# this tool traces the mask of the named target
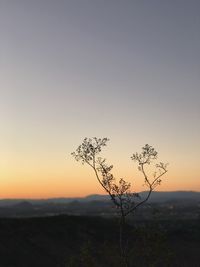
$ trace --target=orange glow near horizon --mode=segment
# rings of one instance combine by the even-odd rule
[[[16,151],[11,153],[6,157],[2,154],[0,173],[1,180],[0,187],[0,198],[41,198],[64,197],[83,197],[92,194],[105,194],[104,190],[100,186],[91,168],[87,165],[83,165],[79,162],[77,162],[71,157],[70,152],[73,151],[75,146],[72,144],[65,145],[69,147],[66,154],[64,146],[52,147],[52,151],[49,152],[49,147],[43,143],[43,147],[36,146],[32,146],[29,153],[20,154]],[[162,154],[158,156],[158,161],[162,160],[167,163],[166,159],[172,159],[168,167],[168,172],[163,177],[161,185],[155,189],[158,191],[170,191],[185,190],[200,191],[200,184],[198,179],[199,167],[195,162],[189,163],[188,158],[183,158],[182,154],[176,154],[173,159],[166,148],[162,146]],[[142,174],[138,171],[137,166],[127,155],[132,155],[127,141],[126,147],[123,143],[120,147],[118,140],[115,144],[113,140],[102,152],[102,156],[104,156],[114,165],[113,172],[114,176],[118,179],[122,177],[131,182],[133,191],[137,192],[147,190],[143,185],[143,179]],[[134,145],[136,151],[140,151],[139,145]]]
[[[107,194],[101,187],[89,166],[83,166],[76,162],[71,162],[71,165],[62,162],[57,170],[45,168],[38,168],[38,170],[22,169],[15,170],[15,175],[10,171],[1,182],[0,193],[0,198],[45,198],[68,197],[83,197],[92,194]],[[155,189],[158,191],[177,191],[181,190],[194,191],[200,191],[200,187],[198,181],[190,178],[190,175],[195,176],[195,171],[193,174],[188,172],[177,175],[174,169],[169,167],[169,172],[163,177],[161,185]],[[138,172],[136,167],[132,176],[129,172],[124,172],[125,176],[123,177],[132,183],[134,191],[138,192],[147,190],[143,183],[143,176]],[[123,170],[119,172],[120,176],[116,174],[118,178],[123,174]],[[136,177],[133,179],[130,177]]]

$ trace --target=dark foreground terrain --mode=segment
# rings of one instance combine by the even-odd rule
[[[57,216],[38,218],[0,218],[0,267],[102,267],[115,267],[120,266],[119,246],[118,237],[118,223],[116,219],[107,219],[99,217],[94,217],[72,216],[63,215]],[[195,220],[171,220],[137,221],[137,224],[130,226],[128,232],[129,240],[128,247],[131,266],[178,266],[182,267],[187,266],[196,267],[200,266],[200,219]]]

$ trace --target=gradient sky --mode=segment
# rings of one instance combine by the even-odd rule
[[[160,160],[170,163],[168,172],[158,190],[200,190],[200,164],[199,160],[200,144],[200,0],[123,0],[0,0],[0,123],[0,198],[11,197],[37,197],[82,196],[93,193],[103,193],[92,172],[89,168],[74,161],[70,154],[81,142],[84,137],[109,137],[110,141],[105,151],[105,155],[110,163],[114,163],[116,177],[124,177],[133,182],[135,190],[144,190],[142,178],[130,158],[133,152],[139,151],[142,146],[147,143],[155,147],[159,151]]]

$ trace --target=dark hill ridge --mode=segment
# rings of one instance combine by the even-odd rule
[[[108,195],[91,195],[83,198],[63,198],[41,199],[18,199],[0,200],[0,217],[10,218],[19,217],[40,217],[60,215],[65,214],[83,216],[94,216],[111,217],[115,216],[117,212],[113,204]],[[178,192],[153,192],[149,201],[137,210],[136,219],[148,219],[153,218],[155,212],[159,214],[160,219],[172,218],[175,219],[179,218],[186,219],[194,219],[200,217],[200,192],[176,191]],[[140,192],[141,200],[145,198],[148,192]]]
[[[149,202],[164,202],[178,200],[193,200],[200,201],[200,192],[190,191],[162,191],[156,191],[152,192]],[[87,201],[94,200],[102,201],[103,200],[107,200],[110,198],[106,195],[90,195],[86,197]],[[147,192],[145,191],[139,193],[140,197],[143,198],[147,195]]]
[[[150,202],[164,202],[176,200],[193,200],[200,201],[200,192],[190,191],[169,191],[164,192],[154,191],[156,192],[152,192],[152,194],[150,198]],[[146,192],[141,192],[142,197],[143,196],[146,195]]]
[[[37,199],[0,199],[0,207],[7,206],[12,206],[16,204],[18,204],[22,202],[28,202],[32,204],[45,204],[54,203],[58,204],[60,203],[64,204],[65,203],[69,203],[73,201],[85,202],[96,201],[105,201],[110,200],[109,196],[107,195],[103,195],[94,194],[84,197],[64,198],[59,198]],[[175,201],[187,200],[200,201],[200,192],[192,191],[166,191],[161,192],[157,191],[153,191],[151,195],[149,202],[163,202],[172,201],[177,200]],[[144,198],[147,193],[148,192],[144,191],[139,193],[142,199],[143,198]]]

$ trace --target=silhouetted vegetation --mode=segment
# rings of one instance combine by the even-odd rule
[[[99,217],[61,216],[52,216],[54,217],[14,219],[0,219],[0,267],[87,267],[116,267],[120,266],[120,260],[118,240],[118,222],[114,219],[106,219]],[[129,254],[130,266],[142,267],[179,266],[198,267],[200,260],[199,248],[200,236],[200,219],[196,220],[166,220],[138,221],[131,225],[129,240],[129,245],[130,249]]]
[[[123,177],[117,180],[111,172],[113,168],[113,165],[108,164],[105,158],[99,156],[102,150],[102,148],[106,146],[109,139],[107,138],[95,138],[85,138],[82,143],[78,147],[72,154],[77,161],[81,161],[82,164],[86,164],[90,166],[94,172],[98,182],[109,196],[114,205],[117,209],[119,218],[119,238],[121,257],[121,266],[129,267],[129,258],[130,250],[128,237],[130,234],[129,230],[130,226],[126,224],[126,220],[128,215],[133,214],[137,209],[139,207],[143,205],[147,202],[155,188],[160,185],[161,181],[161,177],[167,172],[167,164],[160,162],[154,165],[155,169],[153,174],[153,178],[148,174],[147,170],[147,166],[152,164],[157,158],[158,153],[153,147],[147,144],[142,148],[142,153],[135,152],[130,158],[137,164],[139,170],[142,174],[144,179],[144,183],[147,188],[147,194],[143,200],[138,193],[135,193],[131,187],[131,183],[127,182]]]

